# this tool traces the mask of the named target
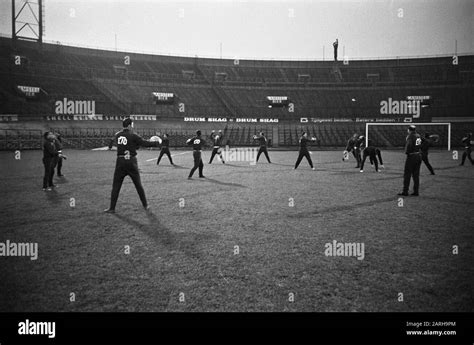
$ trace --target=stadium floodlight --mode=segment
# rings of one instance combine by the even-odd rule
[[[12,0],[12,39],[15,40],[20,39],[29,40],[42,43],[44,30],[43,24],[44,22],[44,7],[43,0]]]
[[[428,126],[437,127],[438,129],[443,126],[446,126],[447,140],[447,150],[450,151],[451,149],[451,123],[410,123],[399,122],[395,123],[372,122],[367,122],[366,124],[365,137],[365,145],[368,146],[369,134],[369,129],[370,127],[381,126],[396,126],[401,127],[408,128],[408,125],[413,124],[418,127],[419,126]]]

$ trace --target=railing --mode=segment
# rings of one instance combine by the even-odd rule
[[[40,149],[42,144],[42,130],[22,130],[2,129],[0,132],[0,150],[19,150]]]
[[[136,50],[127,48],[120,48],[121,50],[110,47],[86,45],[78,43],[64,42],[49,40],[43,40],[43,43],[59,46],[59,47],[64,46],[74,48],[81,48],[99,51],[137,54],[152,55],[156,55],[169,57],[186,58],[193,59],[200,58],[219,60],[229,60],[233,62],[235,60],[235,56],[226,56],[202,55],[178,53],[176,54],[168,52]],[[441,58],[446,57],[452,57],[454,53],[450,54],[419,55],[397,56],[388,56],[366,57],[361,57],[351,56],[349,61],[368,61],[373,60],[377,61],[386,60],[413,59]],[[301,61],[305,62],[312,61],[323,61],[332,62],[332,58],[326,59],[318,57],[281,57],[277,58],[271,57],[250,57],[238,56],[239,61],[296,61]],[[474,52],[469,52],[465,53],[457,53],[458,56],[466,56],[473,55]],[[11,35],[0,33],[0,37],[11,38]]]

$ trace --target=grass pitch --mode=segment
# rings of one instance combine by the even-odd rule
[[[132,182],[127,177],[122,188],[115,215],[101,213],[109,204],[116,152],[104,151],[69,151],[63,168],[64,178],[55,178],[58,188],[51,192],[42,192],[42,152],[25,150],[17,161],[13,152],[0,152],[1,221],[0,242],[37,242],[39,252],[36,262],[24,257],[0,257],[0,311],[309,311],[474,311],[474,250],[473,213],[474,168],[469,163],[461,168],[448,151],[431,152],[430,159],[437,175],[432,177],[422,165],[420,197],[404,197],[402,208],[397,193],[402,189],[403,152],[383,152],[385,168],[377,174],[367,161],[364,174],[359,172],[352,157],[349,162],[341,162],[342,151],[314,151],[312,157],[317,170],[313,172],[304,159],[297,171],[292,169],[298,153],[294,151],[269,151],[273,164],[267,164],[264,155],[255,167],[244,161],[224,165],[216,160],[209,166],[210,150],[203,153],[205,179],[186,180],[192,161],[191,152],[173,151],[176,167],[170,166],[166,156],[157,168],[154,159],[159,151],[141,150],[138,157],[142,180],[151,209],[149,213],[143,210]],[[325,256],[325,244],[333,241],[365,243],[365,257],[360,261],[355,257]],[[458,246],[458,254],[453,253],[453,246]]]

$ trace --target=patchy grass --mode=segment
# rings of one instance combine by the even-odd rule
[[[139,151],[142,180],[151,208],[148,215],[142,208],[131,180],[127,178],[122,188],[116,215],[102,214],[109,202],[116,152],[98,151],[68,151],[63,171],[65,178],[56,180],[59,187],[50,193],[41,191],[42,177],[41,151],[24,151],[20,160],[15,160],[12,152],[0,152],[1,221],[0,242],[38,242],[40,255],[37,261],[15,257],[0,257],[0,311],[393,311],[474,311],[474,255],[473,208],[474,166],[458,167],[449,152],[432,152],[429,157],[438,175],[432,176],[422,166],[420,197],[405,197],[403,207],[399,207],[396,193],[401,190],[404,155],[399,152],[383,152],[386,169],[377,174],[368,163],[363,174],[354,168],[354,161],[341,162],[341,151],[313,152],[316,170],[312,172],[304,159],[297,171],[292,169],[298,152],[269,152],[274,164],[267,164],[263,155],[257,167],[241,162],[224,165],[217,161],[208,166],[209,151],[203,152],[206,179],[186,180],[192,161],[192,154],[180,152],[173,158],[180,167],[172,167],[165,156],[159,167],[147,160],[157,156],[157,151]],[[365,258],[324,256],[325,244],[334,240],[341,242],[362,242],[365,246]],[[459,255],[452,255],[453,245],[459,245]],[[77,295],[73,304],[69,299],[71,291]],[[399,291],[404,294],[404,302],[397,301]],[[76,207],[70,208],[70,197],[75,199]],[[294,293],[295,302],[289,302],[289,293]],[[184,208],[179,205],[180,197],[184,199]],[[132,252],[125,254],[127,244]],[[179,301],[181,291],[186,299]],[[295,207],[289,207],[291,197]]]

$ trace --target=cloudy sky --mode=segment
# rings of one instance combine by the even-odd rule
[[[457,39],[457,53],[474,53],[474,0],[468,0],[284,0],[266,0],[246,1],[240,0],[174,1],[152,0],[75,0],[45,0],[45,41],[58,41],[67,44],[124,50],[189,56],[218,57],[222,54],[223,58],[294,59],[323,59],[323,51],[326,59],[331,59],[333,41],[339,37],[339,55],[346,54],[351,60],[358,57],[371,58],[454,54]],[[0,33],[11,36],[11,0],[0,0]],[[19,4],[24,0],[15,0]]]

